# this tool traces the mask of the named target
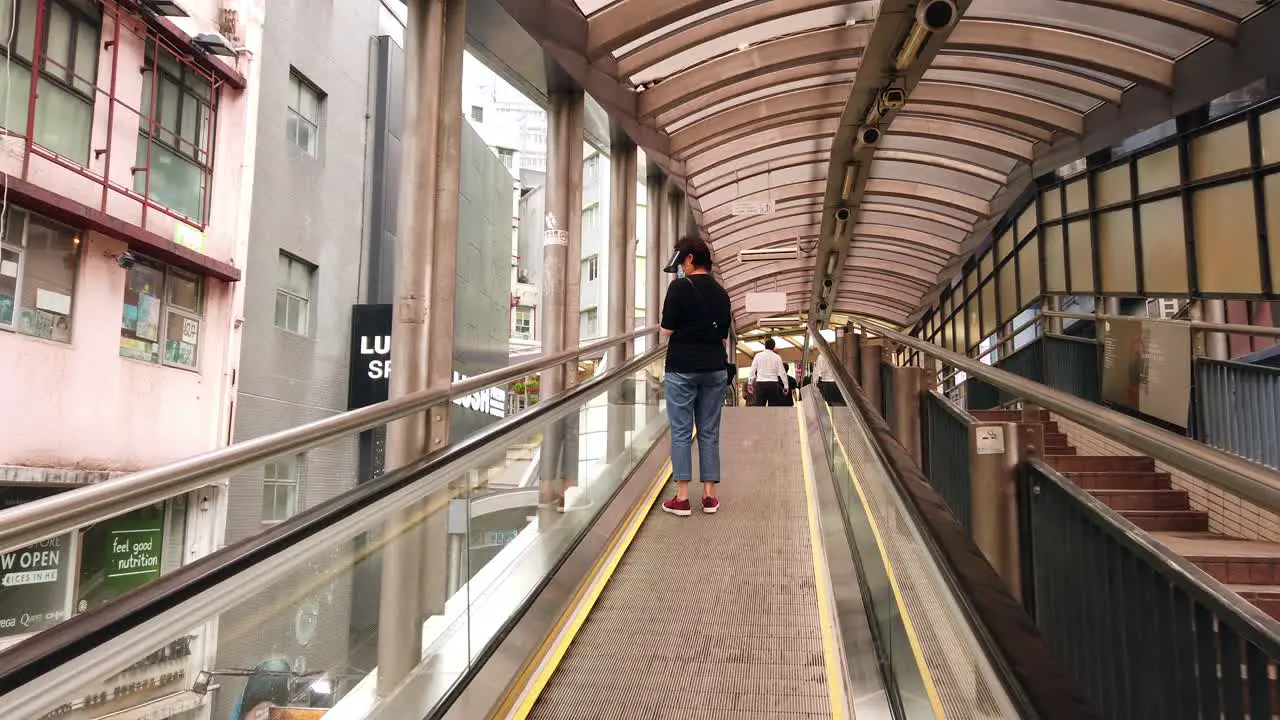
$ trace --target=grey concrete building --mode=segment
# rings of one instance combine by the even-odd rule
[[[353,345],[353,317],[383,316],[389,333],[396,242],[403,104],[403,4],[395,0],[363,0],[317,4],[301,0],[272,0],[265,16],[256,172],[243,317],[245,333],[234,438],[241,441],[340,413],[357,401],[349,383],[369,362]],[[377,625],[379,568],[376,559],[352,566],[365,539],[356,539],[294,577],[282,579],[269,595],[252,599],[220,619],[218,667],[243,671],[261,667],[326,679],[337,692],[370,661],[365,641]],[[510,308],[512,177],[498,157],[463,123],[454,373],[474,375],[506,365]],[[330,499],[381,473],[381,433],[371,432],[231,477],[226,542],[233,543]],[[466,407],[454,404],[451,423],[454,437],[461,437],[503,416],[505,400],[498,391],[486,407],[472,399]],[[250,682],[234,673],[218,678],[217,717],[229,717]],[[387,391],[384,374],[365,403]],[[323,708],[325,697],[301,697],[306,703]],[[306,683],[296,679],[291,692],[306,692]]]

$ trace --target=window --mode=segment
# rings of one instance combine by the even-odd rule
[[[515,151],[511,149],[498,147],[500,148],[496,148],[496,152],[503,165],[509,169],[514,169]]]
[[[517,306],[514,310],[512,336],[517,339],[524,340],[533,340],[533,308],[525,306]]]
[[[155,202],[203,223],[205,197],[211,170],[210,166],[213,104],[211,78],[181,62],[167,48],[157,51],[155,43],[148,41],[140,110],[142,119],[134,176],[134,190]]]
[[[303,462],[302,455],[288,458],[282,458],[269,462],[263,467],[262,523],[276,523],[289,519],[297,512],[297,503],[298,483]]]
[[[319,118],[319,109],[322,96],[311,84],[295,72],[291,71],[287,125],[287,135],[295,147],[313,157],[318,156]]]
[[[134,264],[127,272],[121,327],[120,355],[132,359],[196,370],[202,318],[203,278],[142,257],[135,257]]]
[[[279,257],[276,299],[275,304],[275,326],[303,336],[308,335],[309,315],[309,304],[315,267],[282,252]]]
[[[599,255],[592,255],[584,261],[586,268],[586,277],[587,281],[593,281],[599,278]]]
[[[580,339],[590,339],[599,336],[597,308],[592,308],[581,312]]]
[[[484,110],[482,106],[473,105],[470,109],[470,117],[473,122],[480,123],[484,123]]]
[[[0,328],[7,328],[24,334],[62,342],[71,342],[72,303],[80,242],[79,234],[36,215],[11,208],[7,211],[6,230],[0,237]]]
[[[44,16],[40,74],[34,138],[36,143],[66,158],[87,165],[89,158],[101,19],[101,6],[89,0],[48,0]],[[14,36],[14,45],[7,70],[0,74],[0,94],[9,97],[3,116],[5,126],[21,134],[25,134],[38,7],[37,0],[0,0],[0,48]],[[10,26],[16,13],[16,30]]]

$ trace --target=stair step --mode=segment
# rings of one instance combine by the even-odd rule
[[[1155,472],[1154,462],[1151,458],[1143,456],[1086,456],[1052,455],[1047,454],[1045,460],[1052,467],[1060,472]]]
[[[1206,512],[1191,510],[1126,510],[1119,513],[1140,528],[1149,532],[1203,532],[1208,530],[1208,516]]]
[[[1082,489],[1087,491],[1102,490],[1165,490],[1173,488],[1169,473],[1153,472],[1069,472],[1064,474]]]
[[[1042,452],[1047,456],[1075,456],[1079,453],[1076,448],[1068,446],[1053,446],[1045,445]]]
[[[974,410],[969,413],[977,419],[983,421],[1010,422],[1020,422],[1024,420],[1024,412],[1021,410]],[[1040,420],[1046,422],[1050,420],[1050,414],[1046,411],[1042,409],[1039,413]]]
[[[1071,445],[1066,434],[1058,432],[1044,432],[1043,439],[1046,446],[1064,446]]]
[[[1280,585],[1233,584],[1228,587],[1244,599],[1275,619],[1280,619]]]
[[[1186,491],[1167,489],[1153,490],[1095,489],[1088,492],[1113,509],[1119,511],[1190,511],[1189,497]]]

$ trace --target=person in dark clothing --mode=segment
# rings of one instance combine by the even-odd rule
[[[764,349],[754,356],[749,380],[753,383],[757,406],[783,406],[787,374],[780,356],[774,352],[776,344],[772,337],[764,341]]]
[[[719,502],[716,491],[720,478],[719,432],[726,385],[729,381],[728,350],[731,305],[727,292],[711,275],[712,260],[710,247],[698,237],[686,237],[677,244],[675,255],[663,271],[680,275],[668,288],[661,316],[661,334],[669,340],[666,362],[665,389],[671,436],[672,475],[676,485],[676,495],[662,504],[663,511],[680,516],[690,516],[689,486],[692,480],[692,443],[695,426],[697,430],[700,478],[703,485],[702,510],[708,514],[718,512]]]
[[[786,374],[786,386],[783,391],[782,406],[794,406],[795,402],[798,398],[798,383],[795,377],[791,374],[789,363],[784,363],[783,367]]]

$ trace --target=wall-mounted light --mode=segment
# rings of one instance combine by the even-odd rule
[[[904,71],[913,65],[926,41],[931,34],[943,31],[954,25],[959,14],[953,0],[926,0],[917,6],[916,18],[906,40],[895,59],[895,66],[898,71]]]
[[[205,52],[212,55],[235,58],[237,55],[228,42],[220,33],[201,33],[193,38],[193,43],[199,48]]]

